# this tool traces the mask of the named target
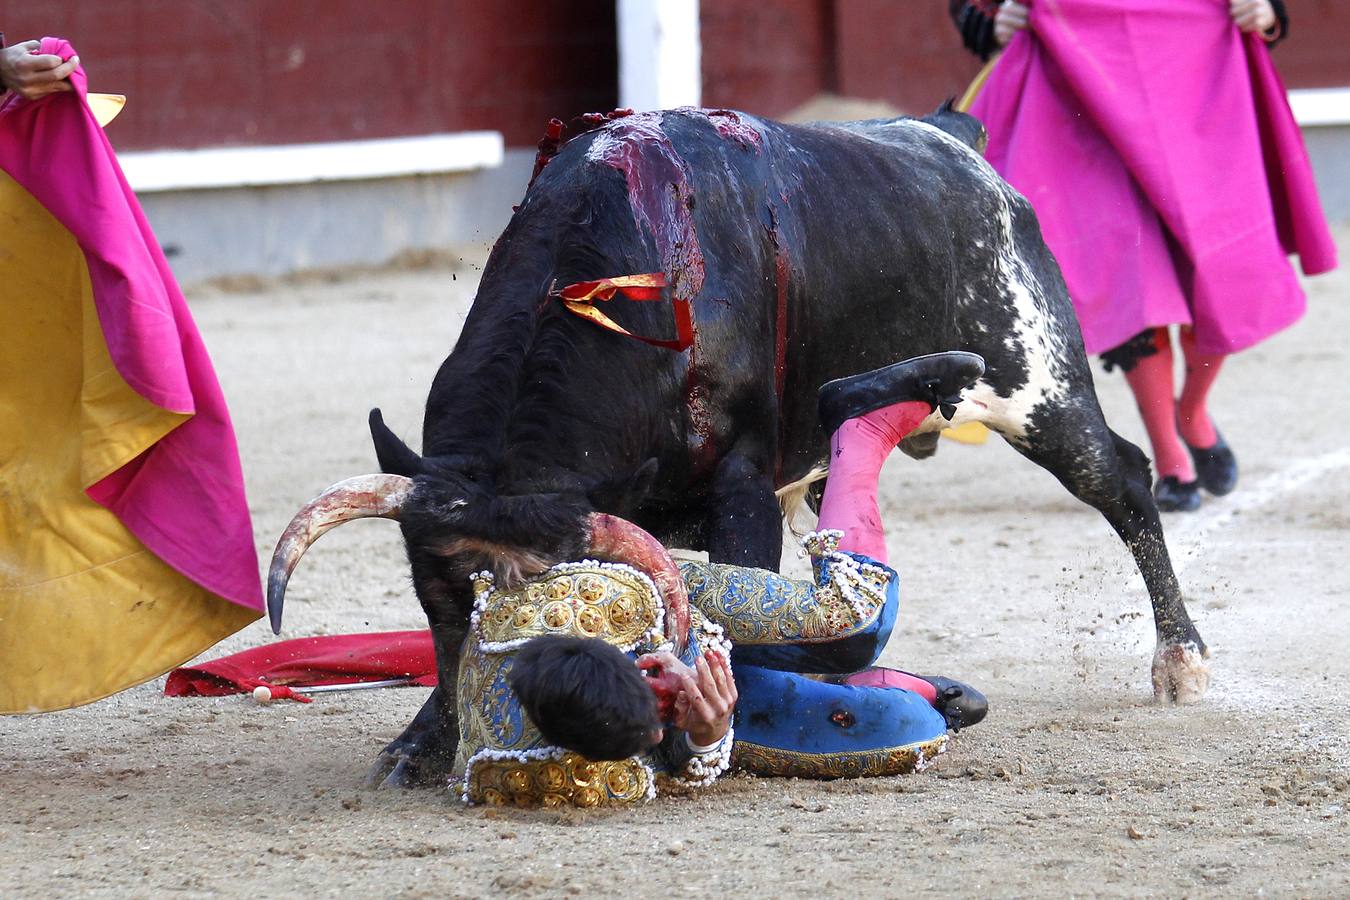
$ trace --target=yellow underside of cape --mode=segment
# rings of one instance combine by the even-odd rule
[[[125,465],[189,417],[159,408],[135,393],[116,372],[99,323],[84,255],[73,236],[7,174],[0,176],[0,714],[48,711],[91,702],[164,673],[252,621],[258,615],[212,594],[159,560],[111,513],[87,497],[83,490]]]

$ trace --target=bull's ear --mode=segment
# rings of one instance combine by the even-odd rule
[[[414,477],[422,471],[422,458],[412,450],[385,425],[380,408],[373,408],[369,416],[369,424],[380,468],[384,473]]]
[[[658,468],[658,459],[650,458],[644,463],[629,477],[611,480],[591,490],[588,494],[588,499],[596,510],[622,516],[631,513],[646,499],[651,490]]]

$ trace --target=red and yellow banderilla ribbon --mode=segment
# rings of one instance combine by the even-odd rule
[[[551,295],[558,297],[569,311],[609,331],[633,338],[649,345],[681,351],[688,349],[693,343],[693,326],[689,300],[672,299],[676,330],[676,339],[666,340],[634,334],[612,320],[594,305],[595,301],[609,301],[617,292],[634,301],[656,301],[662,299],[662,289],[667,286],[667,279],[663,272],[607,278],[577,283],[551,291]]]

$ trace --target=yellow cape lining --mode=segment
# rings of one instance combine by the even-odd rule
[[[128,463],[189,417],[154,406],[129,387],[114,367],[99,323],[84,255],[73,236],[10,176],[0,172],[0,343],[0,634],[0,713],[44,712],[90,702],[162,674],[254,620],[258,614],[217,597],[168,566],[140,543],[113,514],[89,499],[83,490]]]

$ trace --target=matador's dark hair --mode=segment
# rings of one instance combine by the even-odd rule
[[[652,731],[661,727],[654,695],[631,658],[599,638],[543,636],[530,640],[518,650],[507,679],[525,711],[546,741],[594,760],[621,760],[650,749]]]

